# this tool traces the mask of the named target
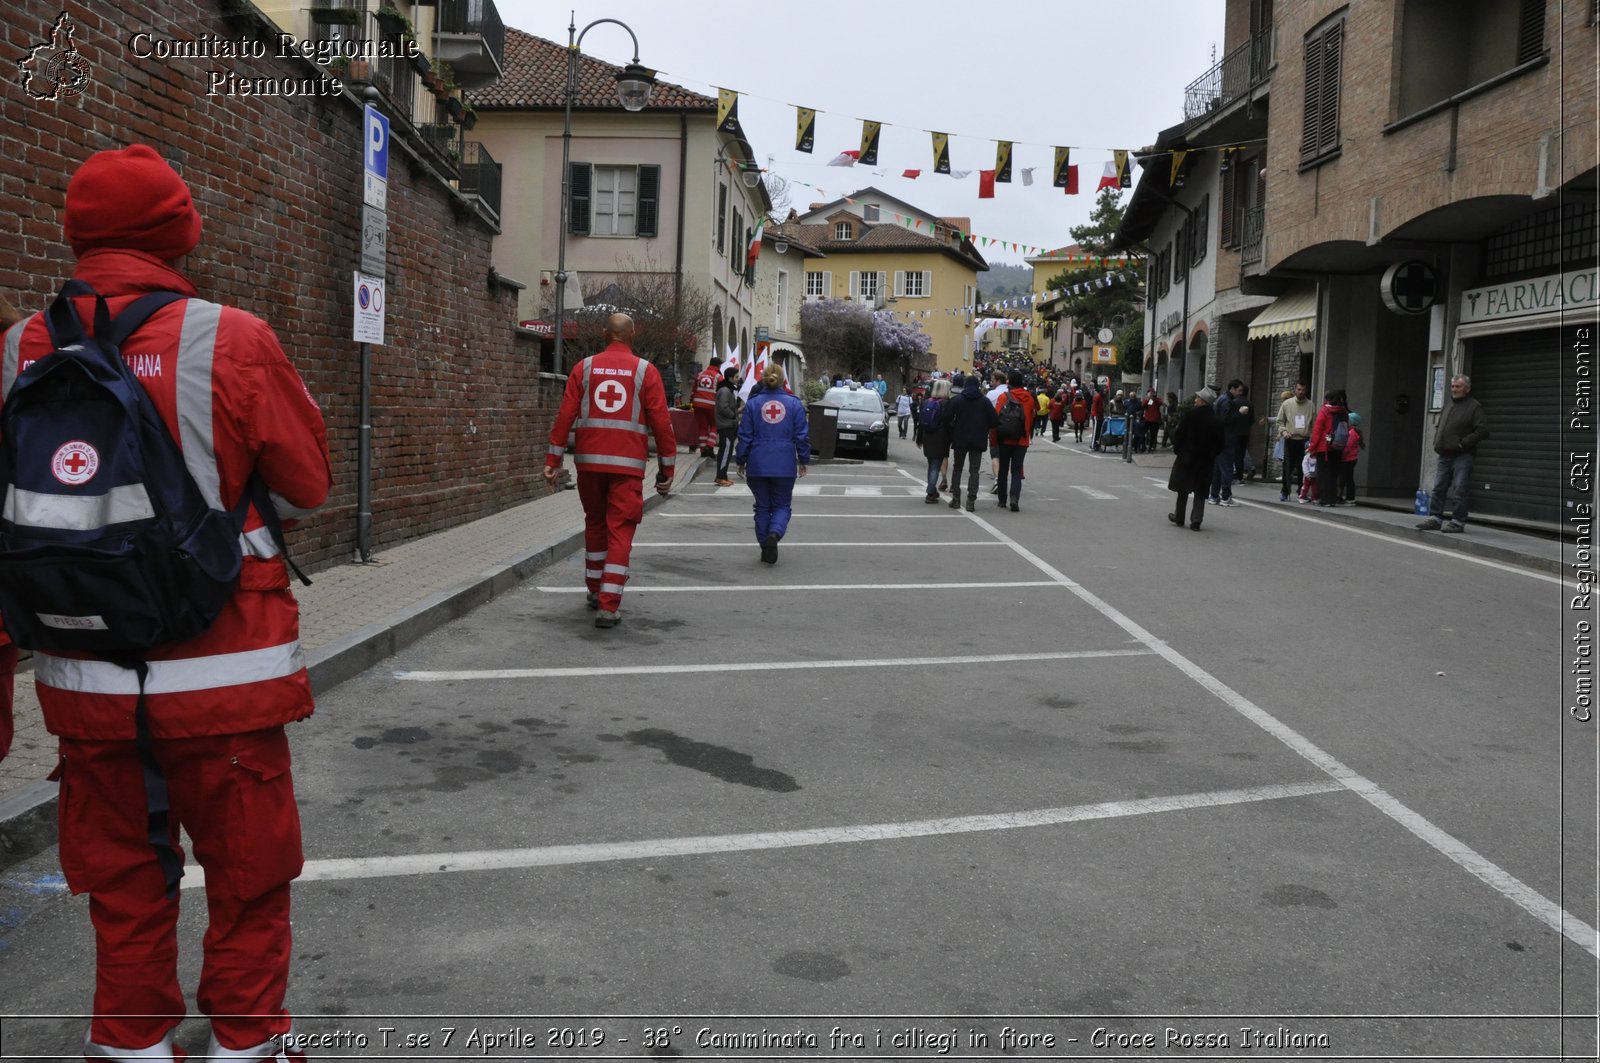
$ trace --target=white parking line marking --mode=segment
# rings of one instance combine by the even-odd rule
[[[1116,500],[1118,496],[1097,489],[1082,485],[1071,485],[1071,489],[1083,493],[1092,499],[1101,500]]]
[[[925,513],[903,514],[879,513],[814,513],[802,510],[795,519],[827,519],[880,520],[894,519],[901,520],[957,520],[962,516],[958,513]],[[699,513],[654,513],[650,519],[665,518],[690,519],[737,519],[748,522],[751,518],[748,511],[735,512]]]
[[[1302,513],[1282,507],[1287,504],[1249,501],[1245,505],[1282,517],[1304,521],[1361,536],[1377,539],[1386,543],[1399,545],[1455,560],[1469,562],[1509,573],[1526,576],[1558,585],[1565,585],[1561,578],[1543,573],[1459,552],[1430,546],[1393,535],[1380,533],[1350,526],[1341,522],[1325,520],[1315,515]]]
[[[1046,580],[969,583],[878,583],[773,585],[761,584],[737,585],[657,586],[637,586],[630,582],[626,589],[626,594],[657,593],[764,592],[779,591],[848,591],[871,590],[944,590],[1055,587],[1055,582]],[[535,589],[544,593],[567,594],[587,593],[584,586],[568,587],[539,586]]]
[[[1141,643],[1150,648],[1234,710],[1355,793],[1437,851],[1552,929],[1593,955],[1600,956],[1596,930],[1434,824],[1252,702],[1081,585],[975,514],[968,514],[970,518]]]
[[[1149,649],[1127,649],[880,659],[865,659],[819,662],[815,661],[707,663],[697,664],[466,670],[454,671],[395,671],[393,675],[396,680],[422,682],[548,678],[577,678],[602,676],[718,673],[743,671],[760,672],[770,670],[814,670],[895,667],[925,667],[1147,656],[1153,655]]]
[[[1310,797],[1340,791],[1338,784],[1319,781],[1007,813],[800,830],[654,839],[629,842],[560,845],[499,850],[430,853],[401,856],[312,860],[305,863],[299,883],[546,867],[698,855],[711,855],[840,844],[864,843],[1038,827]],[[202,868],[188,868],[180,886],[185,890],[204,886]]]
[[[958,546],[997,547],[1005,545],[989,540],[913,541],[793,542],[784,540],[782,549],[829,547],[894,547],[898,548],[917,547],[947,547]],[[716,549],[754,547],[760,545],[752,539],[727,542],[698,541],[692,542],[634,542],[633,549],[650,548],[709,548]]]

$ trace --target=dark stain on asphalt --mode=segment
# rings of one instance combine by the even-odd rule
[[[523,767],[522,755],[512,750],[492,749],[480,751],[476,758],[478,766],[488,771],[498,774],[508,774]]]
[[[373,748],[377,744],[377,740],[369,736],[359,736],[352,740],[352,745],[359,749],[365,750]]]
[[[1079,704],[1076,700],[1053,695],[1037,699],[1038,703],[1044,707],[1055,709],[1067,709],[1075,707]]]
[[[719,889],[712,891],[712,896],[716,898],[725,898],[729,896],[731,891]]]
[[[543,719],[534,717],[513,718],[510,722],[515,725],[529,730],[540,729],[565,729],[568,725],[564,723],[547,721]]]
[[[851,968],[841,957],[826,953],[806,951],[794,951],[778,958],[771,966],[775,973],[816,983],[832,982],[851,974]]]
[[[466,789],[469,785],[489,781],[494,777],[492,773],[483,769],[456,765],[445,765],[436,767],[434,781],[422,788],[436,792],[458,792]]]
[[[1521,952],[1526,951],[1526,947],[1516,941],[1506,941],[1506,947],[1511,950],[1517,952]]]
[[[622,736],[609,733],[603,733],[596,736],[596,740],[605,743],[620,743],[626,741]]]
[[[1147,729],[1136,725],[1124,724],[1114,724],[1105,726],[1105,730],[1112,734],[1127,735],[1132,735],[1145,733]]]
[[[483,721],[476,724],[477,729],[486,734],[493,734],[504,733],[508,729],[500,724],[489,721]]]
[[[1105,743],[1109,748],[1136,753],[1158,753],[1165,752],[1168,747],[1167,743],[1156,739],[1145,739],[1134,741],[1116,741]]]
[[[656,749],[663,753],[671,763],[706,773],[724,781],[781,793],[798,791],[800,787],[793,777],[772,769],[755,767],[752,756],[725,748],[684,738],[671,731],[662,729],[645,729],[626,733],[624,737],[632,744]]]
[[[1339,906],[1332,898],[1322,891],[1309,887],[1296,884],[1285,884],[1277,887],[1263,895],[1264,899],[1271,904],[1282,907],[1297,906],[1315,907],[1325,909],[1334,909]]]
[[[656,882],[663,884],[669,884],[676,880],[671,874],[661,873],[654,876]]]
[[[424,728],[418,727],[388,728],[380,734],[379,740],[385,744],[408,745],[431,740],[433,735]]]

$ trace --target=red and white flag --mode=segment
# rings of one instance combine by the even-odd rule
[[[842,166],[846,167],[855,165],[861,154],[860,150],[845,150],[833,159],[829,161],[827,165],[832,166]]]

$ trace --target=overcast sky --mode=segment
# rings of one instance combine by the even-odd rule
[[[571,11],[579,29],[599,18],[620,19],[638,35],[640,60],[673,83],[712,96],[718,86],[740,91],[739,116],[760,161],[772,155],[771,172],[792,182],[789,198],[797,209],[871,185],[937,215],[970,217],[975,235],[1051,249],[1070,242],[1069,228],[1087,221],[1102,168],[1112,150],[1152,144],[1158,131],[1182,121],[1183,90],[1220,56],[1224,0],[815,0],[800,5],[752,3],[748,0],[609,0],[575,5],[541,0],[496,0],[506,25],[565,44]],[[829,168],[826,161],[860,144],[862,118],[883,122],[878,167]],[[591,29],[581,45],[583,53],[619,65],[632,59],[629,35],[616,25]],[[994,199],[978,200],[978,170],[995,166],[995,139],[1015,140],[1012,185],[999,185]],[[1080,177],[1080,194],[1072,198],[1049,186],[1054,145],[1071,146]],[[933,174],[929,129],[951,133],[951,167],[974,173],[964,180]],[[795,104],[818,110],[814,154],[794,152]],[[990,262],[1021,262],[1023,254],[979,245]],[[1035,167],[1033,187],[1021,184],[1023,167]],[[899,176],[905,168],[924,171],[915,181]]]

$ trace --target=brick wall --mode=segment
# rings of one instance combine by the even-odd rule
[[[14,63],[44,39],[63,7],[60,0],[14,0],[0,33],[1,70],[12,70],[0,83],[0,289],[23,309],[36,309],[71,274],[72,258],[60,235],[60,212],[69,175],[92,152],[144,141],[181,169],[205,222],[202,241],[185,266],[203,296],[254,312],[271,323],[327,417],[335,481],[328,505],[291,535],[291,547],[304,567],[322,567],[351,557],[355,536],[359,352],[351,337],[352,272],[358,261],[361,189],[360,104],[352,99],[206,96],[206,70],[223,69],[248,77],[312,77],[321,71],[299,59],[226,59],[139,59],[126,45],[134,33],[236,39],[252,30],[248,5],[180,0],[134,11],[73,0],[64,5],[77,27],[74,44],[89,66],[89,83],[78,97],[55,101],[32,100],[22,89]],[[373,349],[373,543],[380,548],[476,519],[534,496],[558,387],[537,378],[537,346],[514,338],[515,295],[488,282],[492,230],[396,144],[390,159],[387,343]],[[246,12],[225,20],[223,8]]]
[[[1597,85],[1596,36],[1588,21],[1592,0],[1548,0],[1544,35],[1551,62],[1458,105],[1455,169],[1448,169],[1452,119],[1449,108],[1389,135],[1381,131],[1395,119],[1395,55],[1400,22],[1397,0],[1303,0],[1276,4],[1278,63],[1271,80],[1266,221],[1271,268],[1315,244],[1331,241],[1366,242],[1371,228],[1371,200],[1377,198],[1378,236],[1386,236],[1408,221],[1450,203],[1488,196],[1532,196],[1536,190],[1542,139],[1551,135],[1548,182],[1553,188],[1595,166],[1597,141],[1593,105]],[[1300,174],[1299,170],[1305,84],[1304,39],[1307,32],[1341,9],[1347,9],[1340,97],[1340,157]]]

